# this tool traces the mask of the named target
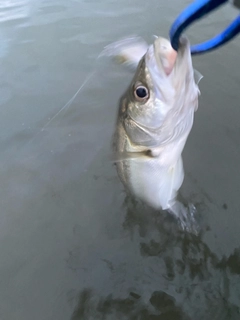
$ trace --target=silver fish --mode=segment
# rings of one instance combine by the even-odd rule
[[[155,209],[167,210],[179,217],[184,214],[183,206],[177,201],[177,193],[182,184],[184,177],[183,161],[181,155],[193,124],[194,114],[198,107],[198,97],[200,93],[198,86],[194,78],[195,74],[192,64],[189,41],[185,37],[181,38],[178,53],[173,49],[169,41],[165,38],[157,37],[152,45],[148,46],[142,41],[138,39],[133,40],[133,51],[131,51],[130,40],[123,40],[107,47],[105,53],[123,57],[123,61],[133,66],[137,65],[137,69],[130,85],[120,100],[115,132],[113,140],[113,147],[117,157],[116,163],[118,175],[126,189],[132,194]]]

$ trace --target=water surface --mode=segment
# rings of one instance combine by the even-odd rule
[[[194,66],[205,76],[200,84],[201,93],[199,109],[196,114],[194,126],[184,151],[186,177],[180,194],[197,205],[202,232],[197,236],[181,233],[172,219],[163,214],[157,213],[126,197],[109,157],[109,145],[114,125],[118,99],[130,81],[131,73],[107,60],[96,60],[104,46],[125,36],[137,33],[151,43],[153,34],[167,36],[170,25],[176,16],[190,1],[169,2],[156,0],[149,1],[75,0],[44,0],[7,0],[0,4],[1,45],[0,50],[0,178],[1,184],[0,201],[1,205],[0,240],[0,320],[17,320],[148,319],[236,320],[240,318],[240,211],[239,189],[240,156],[239,59],[240,45],[239,38],[217,51],[194,58]],[[188,35],[193,43],[213,36],[230,22],[238,12],[230,7],[225,7],[189,30]],[[72,101],[71,99],[89,76],[89,80]]]

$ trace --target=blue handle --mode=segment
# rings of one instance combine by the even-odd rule
[[[214,10],[228,1],[229,0],[197,0],[186,8],[177,18],[174,22],[170,30],[170,38],[172,46],[175,50],[178,50],[179,40],[180,36],[184,29],[185,29],[196,20],[197,20]],[[191,46],[191,55],[207,52],[216,48],[222,45],[237,35],[240,31],[240,14],[223,32],[211,39],[205,42]]]

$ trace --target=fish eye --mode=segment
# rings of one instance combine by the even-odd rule
[[[137,86],[134,91],[134,94],[138,101],[139,100],[144,100],[149,97],[148,89],[144,86],[140,85],[141,86]]]

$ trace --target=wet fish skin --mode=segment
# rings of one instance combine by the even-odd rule
[[[176,199],[178,191],[182,184],[184,177],[184,171],[181,155],[193,123],[194,113],[198,107],[198,100],[199,90],[194,78],[189,42],[186,38],[182,38],[178,53],[173,50],[169,41],[163,38],[157,38],[140,60],[131,83],[120,100],[116,124],[116,128],[113,139],[113,149],[119,158],[116,162],[117,171],[120,179],[127,190],[136,197],[154,208],[168,210],[178,216],[182,215],[183,209]],[[136,96],[136,89],[140,86],[146,88],[148,94],[146,98],[140,99]]]

